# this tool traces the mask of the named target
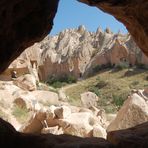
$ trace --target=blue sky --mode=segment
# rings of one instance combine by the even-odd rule
[[[52,30],[50,34],[54,35],[67,28],[76,28],[80,25],[84,25],[89,31],[96,31],[96,29],[100,26],[103,30],[107,27],[111,28],[112,31],[116,33],[120,29],[122,33],[126,33],[127,32],[126,28],[113,17],[111,15],[104,13],[97,8],[88,6],[79,2],[78,2],[75,0],[60,0],[58,11],[54,20],[54,25]]]

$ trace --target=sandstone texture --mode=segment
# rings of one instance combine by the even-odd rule
[[[41,40],[51,29],[53,23],[53,19],[57,8],[58,0],[51,1],[47,0],[22,1],[15,1],[9,2],[6,0],[2,0],[0,3],[1,10],[0,17],[1,23],[0,36],[1,40],[0,49],[0,66],[1,64],[0,72],[1,72],[27,47],[31,45],[36,41]],[[34,147],[38,148],[45,147],[52,147],[56,148],[61,147],[97,147],[119,147],[142,148],[147,147],[148,143],[147,144],[148,138],[147,123],[125,130],[120,131],[112,132],[108,134],[108,138],[109,142],[103,139],[93,138],[87,138],[85,139],[71,136],[67,136],[63,135],[62,136],[44,135],[45,134],[40,135],[24,134],[18,132],[8,123],[1,119],[0,120],[0,145],[7,147],[23,148],[27,147],[29,148]],[[80,1],[99,8],[104,11],[110,13],[120,21],[124,23],[127,28],[130,32],[137,44],[143,51],[148,56],[148,24],[146,20],[148,20],[148,1],[140,0],[80,0]],[[80,28],[80,32],[84,32]],[[106,31],[109,33],[109,30]]]
[[[82,94],[81,93],[81,98],[82,106],[86,107],[87,108],[91,108],[93,106],[97,106],[97,103],[99,100],[98,96],[94,93],[90,92],[86,92]]]
[[[110,125],[108,126],[107,131],[113,131],[117,130],[126,129],[132,127],[133,127],[140,124],[148,121],[148,98],[144,92],[147,92],[143,90],[141,90],[133,92],[133,94],[129,96],[127,100],[124,103],[124,104],[119,111],[116,118],[112,121]]]
[[[147,144],[148,136],[148,130],[147,132],[148,123],[147,122],[134,127],[128,129],[116,131],[109,132],[107,137],[108,141],[115,145],[118,148],[118,147],[120,148],[124,147],[135,148],[139,148],[139,147],[143,148],[147,147],[148,143]]]
[[[91,6],[95,6],[97,7],[103,11],[108,13],[114,16],[114,17],[125,25],[127,29],[133,37],[135,41],[140,48],[148,57],[148,23],[146,20],[148,19],[148,15],[147,11],[148,7],[148,1],[138,0],[98,0],[78,0]]]
[[[0,120],[0,131],[1,129],[0,138],[0,144],[8,148],[14,147],[17,148],[33,148],[31,147],[41,148],[45,147],[49,148],[63,148],[65,147],[70,148],[74,147],[85,148],[83,147],[89,148],[91,147],[96,148],[100,147],[101,148],[112,148],[113,146],[112,144],[102,138],[83,138],[67,135],[58,135],[60,136],[49,134],[38,134],[36,135],[32,134],[28,134],[20,133],[15,130],[12,125],[11,125],[7,122],[1,119]]]
[[[34,76],[30,74],[25,74],[27,75],[23,75],[15,79],[13,82],[15,85],[25,90],[27,90],[31,91],[36,90],[36,80]]]
[[[77,136],[82,137],[99,137],[106,138],[105,121],[101,116],[101,113],[100,115],[96,114],[95,113],[93,110],[90,110],[88,109],[84,111],[81,110],[81,108],[77,107],[77,110],[74,111],[72,106],[69,105],[67,106],[62,105],[57,107],[52,105],[53,106],[48,107],[47,105],[45,108],[45,106],[36,112],[35,113],[26,124],[24,124],[20,130],[21,131],[25,133],[50,133],[58,135],[61,134],[65,134]]]
[[[140,50],[129,34],[123,35],[120,32],[117,34],[112,33],[108,27],[104,32],[99,27],[96,32],[88,32],[84,26],[80,26],[75,29],[67,29],[61,32],[57,35],[53,36],[48,35],[44,40],[40,42],[35,44],[31,47],[27,49],[12,63],[11,63],[9,67],[4,73],[0,75],[0,79],[5,80],[11,80],[12,72],[16,71],[17,77],[24,74],[29,73],[33,75],[37,81],[41,80],[43,81],[47,81],[53,77],[57,78],[61,78],[63,76],[68,76],[70,75],[76,78],[81,78],[86,77],[94,73],[98,70],[102,68],[111,67],[115,67],[119,65],[131,66],[140,65],[148,67],[148,58]]]

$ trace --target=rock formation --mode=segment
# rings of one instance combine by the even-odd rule
[[[140,125],[127,129],[123,130],[109,132],[107,137],[108,141],[115,145],[118,148],[122,148],[126,147],[133,148],[139,148],[139,147],[143,148],[147,147],[148,143],[147,144],[148,137],[148,133],[146,129],[148,128],[148,122],[144,123]]]
[[[82,148],[86,147],[87,148],[91,147],[96,148],[100,147],[103,148],[109,148],[113,146],[112,144],[102,138],[83,138],[67,135],[58,135],[60,136],[49,134],[43,134],[39,135],[29,134],[25,134],[17,132],[9,123],[1,119],[0,120],[0,132],[1,130],[0,137],[0,142],[1,146],[9,148],[15,147],[16,148],[33,148],[31,147],[41,148],[45,147],[46,148],[61,148],[68,147],[66,148],[77,147]]]
[[[148,121],[148,106],[147,102],[148,98],[144,92],[146,92],[143,90],[137,90],[139,91],[134,91],[128,98],[124,103],[124,104],[119,111],[116,118],[115,119],[108,127],[107,130],[109,131],[113,131],[117,130],[126,129],[132,127],[133,127],[140,124]]]
[[[24,125],[21,129],[22,132],[27,133],[42,133],[40,132],[47,133],[57,133],[57,135],[62,134],[66,134],[73,135],[81,137],[101,137],[106,138],[105,122],[101,116],[101,114],[99,115],[95,115],[95,113],[91,110],[87,109],[83,111],[81,110],[84,108],[81,108],[77,107],[77,110],[73,110],[73,107],[69,105],[67,106],[63,106],[65,105],[57,107],[56,106],[44,107],[44,108],[43,112],[42,110],[35,113],[31,118],[29,122]]]
[[[0,72],[2,72],[11,62],[14,59],[27,47],[45,35],[51,28],[53,19],[58,1],[57,0],[51,1],[47,0],[17,1],[8,2],[7,0],[2,0],[0,3],[0,21],[1,19],[0,36],[1,40],[0,47]],[[148,143],[147,132],[147,123],[137,127],[126,130],[115,132],[109,133],[108,139],[114,144],[110,144],[110,143],[102,139],[85,139],[74,137],[69,136],[37,135],[33,135],[23,134],[16,132],[14,128],[8,123],[0,119],[0,131],[2,131],[0,134],[0,145],[6,147],[24,148],[25,147],[34,147],[38,148],[45,147],[92,147],[118,147],[122,148],[128,147],[132,148],[147,147]],[[124,23],[127,28],[130,32],[141,49],[148,55],[148,31],[147,26],[148,15],[147,11],[148,7],[148,1],[144,0],[85,0],[80,1],[85,2],[91,5],[95,5],[107,12],[115,16],[119,20]]]
[[[114,17],[125,25],[127,29],[133,37],[135,41],[140,48],[148,57],[148,24],[146,20],[148,19],[148,15],[147,11],[148,7],[148,1],[138,0],[98,0],[77,0],[79,1],[87,4],[91,6],[95,6],[97,7],[103,11],[108,13],[114,16]]]
[[[96,32],[88,32],[84,26],[80,26],[76,29],[67,29],[61,32],[57,35],[53,36],[48,35],[44,40],[39,43],[37,43],[28,49],[19,56],[0,77],[3,80],[11,80],[11,73],[15,70],[18,76],[23,74],[30,73],[35,76],[36,79],[45,81],[52,77],[56,77],[58,78],[64,75],[72,75],[76,78],[80,78],[84,76],[88,76],[90,74],[95,72],[98,68],[112,66],[116,66],[119,64],[121,64],[133,66],[139,64],[144,65],[148,65],[148,58],[140,50],[136,45],[132,38],[129,34],[124,35],[120,34],[113,34],[108,27],[104,32],[99,27]]]

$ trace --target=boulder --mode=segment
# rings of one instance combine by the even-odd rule
[[[57,118],[62,119],[68,118],[71,114],[71,109],[69,107],[65,106],[60,106],[62,107],[57,107],[54,111],[55,114]]]
[[[28,122],[24,125],[22,126],[24,127],[21,127],[20,131],[24,133],[33,133],[38,134],[36,133],[41,133],[42,130],[45,126],[46,128],[46,122],[44,122],[46,118],[46,112],[42,111],[38,111],[38,112],[34,114]]]
[[[0,89],[3,90],[7,90],[9,93],[13,95],[16,91],[20,91],[22,89],[13,84],[13,81],[0,81]]]
[[[89,92],[84,92],[86,93],[82,93],[81,96],[81,101],[83,106],[87,108],[91,108],[93,106],[97,106],[97,103],[99,99],[97,95],[95,93]]]
[[[21,89],[31,91],[36,90],[36,86],[37,88],[36,84],[36,80],[34,76],[30,74],[26,74],[26,75],[21,76],[17,78],[13,81],[15,85],[21,88]]]
[[[89,147],[98,148],[111,148],[114,146],[106,140],[102,138],[82,138],[74,136],[66,135],[62,135],[44,134],[27,134],[21,133],[16,131],[13,126],[12,126],[7,122],[1,119],[0,120],[0,130],[2,134],[2,136],[0,136],[0,143],[3,147],[12,148],[10,147],[21,148],[35,148],[44,148],[42,147],[51,148],[71,148],[75,147],[84,148],[91,148]]]
[[[115,119],[116,120],[113,120],[109,126],[108,125],[107,131],[112,131],[117,130],[124,129],[136,126],[137,125],[145,122],[148,121],[148,104],[147,100],[140,95],[141,93],[141,91],[136,92],[138,93],[134,93],[128,97],[128,99],[126,100],[121,108],[118,113]]]
[[[56,118],[55,111],[57,107],[56,108],[53,104],[52,106],[48,107],[46,111],[46,116],[47,114],[46,120],[48,128],[49,127],[54,127],[58,126],[58,119]]]
[[[58,94],[54,92],[41,90],[36,90],[38,91],[32,91],[31,94],[32,95],[35,97],[36,101],[37,101],[45,106],[56,105],[60,104],[59,103],[59,99]]]
[[[64,119],[60,119],[59,121],[59,125],[63,128],[64,133],[67,134],[83,137],[92,137],[93,131],[93,125],[95,125],[95,119],[92,114],[84,112],[80,113],[72,113],[71,116],[68,117]]]
[[[60,126],[56,126],[54,127],[47,127],[42,129],[41,133],[46,134],[50,133],[56,135],[60,135],[64,133],[62,129],[63,128],[58,127]]]
[[[147,147],[148,143],[148,131],[147,133],[148,126],[148,122],[144,123],[143,123],[134,127],[122,130],[114,131],[109,132],[107,135],[107,140],[113,144],[115,146],[113,147],[122,148],[143,148]]]
[[[0,103],[1,107],[9,109],[8,108],[10,109],[11,108],[13,104],[14,98],[7,90],[0,90]]]
[[[32,93],[28,91],[21,90],[19,91],[15,91],[17,92],[13,93],[14,98],[15,98],[13,103],[14,103],[20,107],[27,108],[25,109],[31,110],[35,110],[33,111],[37,110],[37,111],[41,109],[42,105],[43,104],[41,104],[37,101],[35,97]]]
[[[93,137],[101,137],[106,139],[107,134],[105,129],[100,125],[99,124],[94,126],[93,127]]]

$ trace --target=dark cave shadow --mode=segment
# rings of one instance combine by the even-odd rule
[[[102,138],[97,138],[93,137],[89,138],[84,138],[68,135],[64,134],[62,135],[44,134],[29,134],[18,132],[15,129],[11,124],[1,118],[0,119],[0,144],[6,148],[6,147],[11,148],[52,148],[78,148],[90,148],[88,147],[95,148],[107,148],[105,147],[111,148],[112,146],[112,144],[106,140]]]

